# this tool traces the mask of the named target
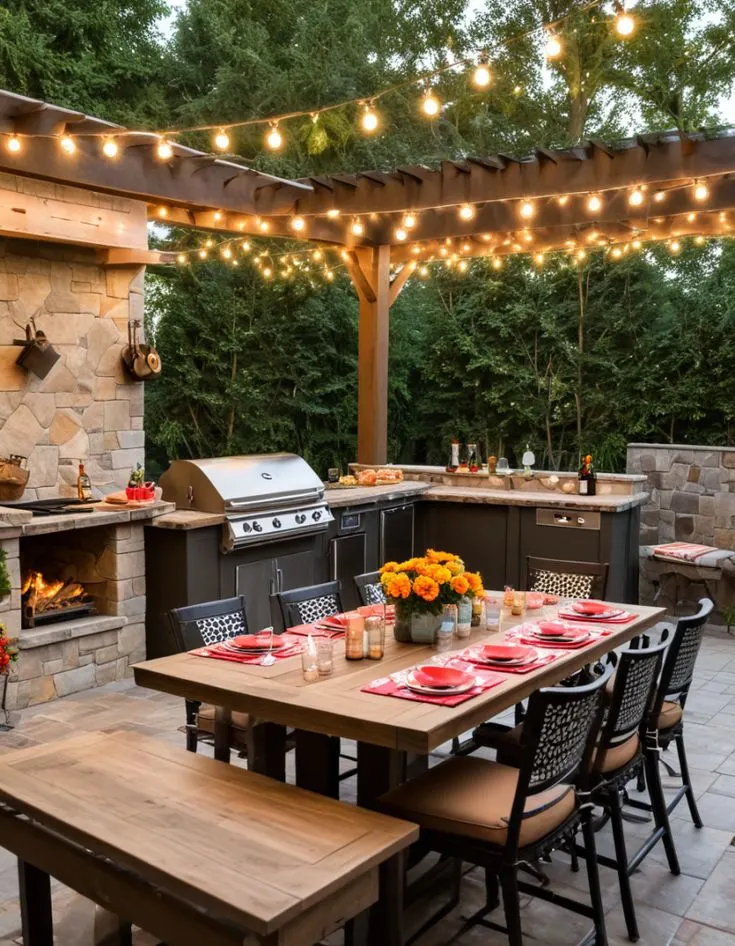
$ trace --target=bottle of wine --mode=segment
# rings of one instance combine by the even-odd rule
[[[77,491],[78,499],[85,502],[91,500],[91,482],[89,477],[85,470],[84,463],[80,460],[78,469],[77,486]]]
[[[456,472],[459,466],[459,451],[460,445],[458,440],[451,440],[451,449],[449,462],[446,468],[446,472]]]
[[[578,493],[581,495],[594,496],[596,493],[596,476],[593,469],[591,455],[586,455],[578,472]]]

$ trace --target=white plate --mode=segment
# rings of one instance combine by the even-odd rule
[[[454,688],[444,688],[426,687],[416,683],[412,682],[412,677],[410,674],[405,683],[405,686],[412,691],[423,695],[440,696],[449,696],[462,694],[476,687],[478,683],[476,679]]]
[[[505,659],[491,659],[482,657],[479,652],[474,652],[472,659],[474,663],[482,663],[483,665],[495,667],[508,666],[521,666],[528,663],[532,663],[540,657],[537,652],[533,650],[533,653],[521,658],[514,658],[509,660]]]
[[[530,632],[530,635],[538,640],[548,644],[553,644],[554,642],[565,643],[575,643],[588,640],[591,636],[590,632],[578,635],[572,635],[567,637],[562,635],[545,635],[540,632]]]

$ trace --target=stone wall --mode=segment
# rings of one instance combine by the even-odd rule
[[[685,541],[735,550],[735,448],[652,444],[628,444],[627,473],[647,475],[650,501],[642,507],[640,545],[651,545],[673,541]]]
[[[143,318],[143,267],[105,267],[98,264],[96,251],[27,240],[0,239],[0,457],[13,453],[27,456],[31,475],[24,498],[45,498],[60,495],[75,496],[79,459],[84,460],[94,487],[102,494],[125,485],[131,468],[144,460],[143,385],[127,379],[119,354],[127,342],[128,320]],[[13,338],[24,338],[26,324],[32,315],[61,357],[43,381],[14,363],[21,349],[12,345]]]

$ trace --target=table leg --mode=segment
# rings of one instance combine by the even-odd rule
[[[359,914],[351,920],[346,923],[344,929],[344,946],[370,946],[369,933],[369,928],[370,910],[368,909]]]
[[[214,732],[214,756],[216,760],[229,763],[230,759],[231,712],[228,708],[222,707],[216,707],[215,713]]]
[[[248,769],[281,781],[285,781],[285,755],[286,729],[282,725],[265,722],[253,722],[248,732]]]
[[[339,798],[339,738],[302,730],[295,730],[296,756],[296,782],[298,786],[332,798]]]
[[[357,746],[357,796],[358,805],[369,808],[373,807],[375,800],[382,794],[399,785],[405,780],[406,764],[406,754],[396,750],[360,742]]]
[[[379,898],[376,904],[371,908],[369,924],[369,943],[384,946],[404,946],[403,918],[404,910],[404,891],[406,867],[404,852],[401,852],[382,864],[380,868],[380,883]]]
[[[18,864],[22,930],[22,939],[24,946],[53,946],[53,929],[52,906],[49,875],[30,864],[19,859]]]
[[[94,940],[95,946],[132,946],[132,928],[129,922],[111,913],[100,906],[96,906],[94,920]]]

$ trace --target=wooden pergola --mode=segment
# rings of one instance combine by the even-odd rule
[[[583,256],[589,250],[693,236],[727,236],[735,218],[735,129],[687,134],[678,131],[643,135],[606,145],[595,140],[563,150],[538,149],[521,157],[502,155],[443,162],[438,170],[413,164],[395,169],[285,180],[173,143],[169,159],[158,158],[159,136],[129,130],[41,102],[0,91],[0,134],[29,136],[27,146],[12,154],[0,141],[0,170],[147,202],[149,219],[206,230],[223,234],[286,237],[340,250],[359,298],[358,461],[379,464],[387,460],[388,349],[390,309],[417,264],[422,261],[564,251]],[[107,245],[107,262],[160,262],[173,256]],[[32,231],[14,228],[6,210],[0,209],[0,234],[31,237]],[[101,142],[112,137],[119,148],[113,161],[102,153]],[[59,135],[73,135],[76,150],[69,155],[59,148]]]

